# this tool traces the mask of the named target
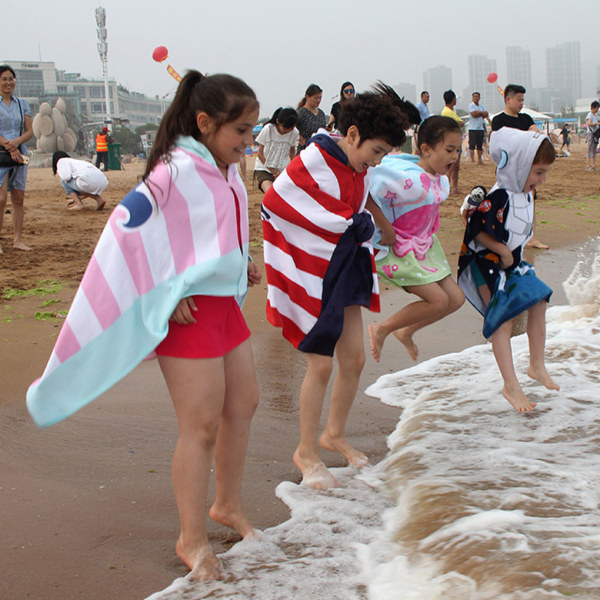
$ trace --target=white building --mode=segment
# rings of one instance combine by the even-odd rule
[[[2,61],[14,69],[16,74],[16,95],[27,100],[34,114],[38,112],[40,103],[47,101],[52,105],[58,96],[63,98],[73,113],[82,124],[104,122],[106,115],[104,79],[90,79],[83,77],[78,73],[69,73],[62,70],[57,70],[54,62]],[[159,97],[151,98],[137,92],[131,92],[113,80],[109,80],[110,114],[115,123],[127,124],[131,128],[150,123],[155,124],[159,123],[165,108]]]

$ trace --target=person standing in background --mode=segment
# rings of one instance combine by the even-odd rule
[[[441,116],[449,117],[455,120],[459,125],[461,129],[464,125],[464,121],[457,114],[454,109],[456,105],[456,95],[453,90],[447,90],[443,95],[445,106],[441,112]],[[460,160],[462,152],[462,146],[457,159],[453,164],[448,174],[450,181],[450,194],[459,194],[458,184],[460,167]]]
[[[103,170],[106,171],[108,170],[108,144],[112,143],[112,139],[109,134],[109,131],[107,127],[103,127],[101,131],[97,134],[96,139],[96,161],[95,166],[100,169],[100,164],[102,163],[104,167]]]
[[[587,131],[587,135],[586,137],[588,144],[586,171],[593,171],[597,170],[595,163],[598,143],[598,138],[594,135],[598,129],[600,123],[600,119],[598,115],[598,111],[600,107],[600,103],[594,100],[591,104],[591,108],[586,117]]]
[[[30,107],[26,101],[15,96],[16,78],[14,70],[10,66],[4,65],[0,67],[0,145],[9,152],[12,159],[23,164],[16,166],[0,167],[0,232],[2,228],[5,209],[9,190],[11,195],[13,222],[13,248],[26,251],[32,250],[22,240],[22,235],[24,216],[24,202],[27,173],[27,164],[28,156],[26,142],[33,137],[32,120]],[[0,254],[3,252],[0,246]]]
[[[317,84],[310,84],[307,89],[304,96],[297,107],[298,117],[297,127],[300,137],[298,148],[298,152],[305,148],[309,138],[321,128],[325,128],[327,123],[326,117],[323,111],[319,108],[322,98],[322,90]]]
[[[418,110],[421,117],[421,123],[426,119],[430,117],[431,115],[429,108],[427,105],[430,99],[430,95],[428,91],[422,91],[420,96],[421,100],[416,106]]]
[[[480,102],[480,92],[472,92],[472,101],[469,105],[468,110],[471,117],[468,124],[469,153],[471,162],[475,163],[475,149],[477,149],[478,161],[478,165],[483,165],[483,148],[485,135],[484,128],[484,119],[489,120],[489,116],[485,108]]]

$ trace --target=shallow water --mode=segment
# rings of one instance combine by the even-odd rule
[[[538,600],[572,597],[583,600],[599,599],[600,545],[600,482],[598,475],[600,436],[600,267],[600,241],[594,241],[563,286],[571,305],[549,308],[547,320],[547,367],[561,391],[550,391],[526,376],[528,361],[527,338],[523,334],[512,339],[515,364],[524,392],[539,404],[531,414],[518,414],[501,395],[502,384],[489,343],[446,355],[379,379],[367,392],[383,402],[403,408],[401,419],[388,441],[390,452],[382,462],[358,475],[351,468],[335,470],[345,487],[323,493],[287,482],[278,485],[277,494],[291,508],[291,519],[264,532],[262,541],[243,541],[221,556],[228,576],[226,581],[197,584],[181,578],[148,600],[218,598],[299,598],[397,600]]]

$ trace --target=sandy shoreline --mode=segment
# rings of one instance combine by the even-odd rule
[[[66,421],[41,432],[31,421],[24,405],[25,390],[31,381],[42,373],[62,320],[37,320],[33,313],[66,310],[108,214],[87,210],[74,214],[64,210],[64,195],[48,169],[31,170],[26,202],[25,242],[34,247],[34,253],[17,253],[9,247],[11,229],[8,214],[1,240],[5,253],[0,259],[0,288],[31,289],[44,279],[57,279],[66,285],[54,295],[4,298],[0,312],[2,383],[0,390],[0,445],[3,457],[0,469],[0,494],[3,499],[0,524],[4,542],[0,550],[0,596],[10,598],[71,599],[142,598],[168,585],[174,578],[186,573],[173,551],[178,527],[170,476],[171,455],[177,433],[175,419],[164,383],[155,362],[144,363],[101,398]],[[262,401],[253,423],[245,477],[244,497],[249,518],[260,528],[272,526],[288,518],[287,508],[274,496],[274,489],[282,480],[300,481],[290,457],[297,442],[298,392],[304,369],[302,359],[264,319],[265,284],[252,291],[244,311],[253,333],[253,345]],[[538,199],[538,237],[552,246],[549,252],[529,251],[527,258],[537,266],[540,276],[555,288],[554,304],[565,302],[560,284],[576,260],[576,246],[600,230],[600,173],[585,173],[583,147],[575,146],[572,158],[559,159]],[[376,462],[386,454],[386,436],[394,429],[400,412],[366,396],[362,391],[380,376],[414,364],[394,341],[385,346],[381,365],[368,358],[349,425],[348,436]],[[483,342],[480,321],[467,305],[455,315],[418,335],[422,360]],[[463,229],[456,211],[463,198],[451,197],[443,206],[440,237],[451,264],[455,265]],[[142,166],[130,164],[124,172],[109,172],[108,204],[112,208],[135,182]],[[493,182],[493,166],[489,162],[483,168],[464,163],[460,177],[465,192],[478,182],[490,187]],[[258,220],[260,197],[250,183],[251,229],[256,244],[260,241]],[[384,316],[410,299],[408,295],[396,289],[382,296]],[[211,538],[217,549],[225,549],[232,539],[223,527],[210,524]],[[342,466],[339,456],[323,452],[327,465]],[[55,298],[61,302],[42,308],[42,301]],[[261,265],[260,248],[257,244],[251,251]],[[366,324],[381,317],[364,312]]]

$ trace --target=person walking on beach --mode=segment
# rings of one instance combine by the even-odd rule
[[[208,77],[192,70],[181,80],[174,100],[161,121],[142,182],[127,195],[111,215],[81,283],[44,375],[30,387],[27,397],[28,407],[37,425],[46,426],[64,418],[102,393],[154,351],[171,396],[180,429],[172,464],[173,481],[181,528],[175,552],[190,569],[192,579],[205,580],[222,577],[222,566],[208,542],[205,519],[209,477],[214,460],[216,496],[208,515],[214,520],[237,531],[243,538],[256,534],[241,505],[241,487],[250,423],[258,403],[258,389],[247,327],[239,306],[250,285],[260,282],[260,274],[248,257],[249,235],[246,192],[236,166],[247,145],[252,144],[252,130],[258,118],[259,104],[253,91],[240,78],[219,74]]]
[[[33,137],[32,120],[31,111],[27,101],[14,95],[16,84],[16,76],[14,71],[9,65],[2,65],[0,69],[0,144],[9,154],[14,161],[22,164],[15,166],[0,166],[0,230],[1,232],[9,191],[11,195],[13,226],[13,248],[25,251],[32,250],[22,241],[22,236],[24,217],[24,201],[28,167],[27,166],[28,156],[26,142]],[[0,255],[4,251],[0,245]]]
[[[453,90],[447,90],[443,95],[445,106],[441,112],[441,116],[449,117],[455,120],[461,129],[464,125],[464,121],[457,114],[454,109],[457,101],[456,96]],[[460,194],[458,186],[460,166],[460,160],[462,152],[462,137],[459,151],[458,158],[454,161],[448,174],[450,182],[450,194]]]
[[[590,110],[587,115],[586,118],[587,131],[586,138],[588,145],[586,161],[586,171],[596,171],[596,157],[599,138],[596,135],[600,126],[600,118],[598,115],[598,111],[600,107],[600,102],[594,100],[591,104]]]
[[[375,360],[379,362],[383,344],[389,334],[393,334],[405,347],[413,361],[418,358],[418,349],[413,338],[416,331],[445,317],[458,309],[464,302],[464,295],[451,276],[450,267],[436,235],[439,225],[439,206],[449,195],[448,174],[458,157],[463,137],[457,121],[448,117],[432,116],[422,123],[417,134],[418,155],[398,154],[388,156],[373,171],[367,208],[373,216],[377,229],[372,243],[377,250],[376,261],[378,275],[384,280],[404,289],[420,298],[382,322],[371,324],[368,328],[371,352]]]
[[[562,153],[564,148],[566,147],[566,155],[570,157],[570,134],[571,130],[568,123],[565,123],[560,132],[562,137],[562,144],[558,153]]]
[[[101,131],[97,133],[95,142],[96,148],[96,160],[95,164],[96,168],[100,168],[101,163],[103,166],[103,170],[108,171],[108,144],[112,143],[112,139],[109,134],[109,130],[107,127],[103,127]]]
[[[523,249],[533,233],[534,206],[532,190],[544,182],[555,160],[554,146],[546,136],[538,132],[518,130],[506,127],[491,134],[490,151],[497,168],[497,182],[483,201],[470,209],[459,261],[458,282],[467,298],[484,317],[483,335],[491,340],[493,352],[504,382],[503,395],[518,412],[529,412],[537,405],[524,394],[516,375],[511,350],[512,319],[527,310],[527,333],[529,340],[530,360],[528,375],[552,391],[559,389],[546,370],[544,357],[546,332],[545,313],[552,290],[536,277],[533,267],[522,259]]]
[[[540,132],[539,128],[534,122],[531,116],[522,112],[526,90],[523,86],[516,84],[508,84],[504,90],[504,95],[505,107],[504,112],[497,114],[492,120],[492,132],[497,131],[504,127],[514,128],[518,130],[527,131]],[[535,235],[535,224],[533,234],[527,245],[530,247],[538,249],[549,249],[549,246],[539,241]],[[536,193],[534,188],[533,193],[534,203],[536,198]]]
[[[365,360],[361,306],[380,311],[378,288],[370,241],[374,225],[365,208],[370,170],[391,150],[405,141],[405,131],[410,125],[404,110],[412,108],[413,122],[418,122],[419,116],[415,107],[401,100],[390,87],[379,84],[375,91],[360,94],[345,104],[339,125],[342,138],[336,141],[326,132],[313,137],[313,142],[292,161],[264,196],[262,211],[265,261],[268,287],[267,318],[274,326],[281,327],[283,335],[292,345],[306,354],[307,368],[300,392],[300,440],[293,457],[306,485],[321,490],[341,485],[329,471],[320,457],[319,446],[342,454],[350,465],[359,468],[368,464],[368,456],[353,447],[345,437],[345,424],[354,399]],[[338,371],[332,388],[329,415],[325,429],[319,439],[319,425],[324,399],[333,368],[334,354],[338,363]]]

